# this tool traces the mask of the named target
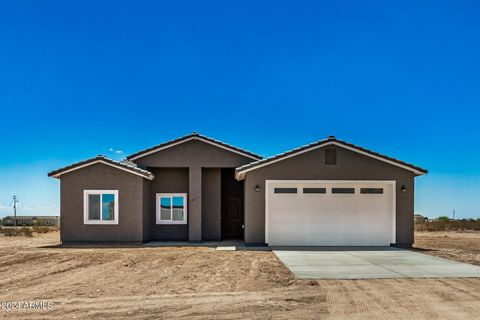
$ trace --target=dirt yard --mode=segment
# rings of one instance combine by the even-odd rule
[[[423,279],[339,280],[318,281],[296,280],[271,252],[219,251],[208,248],[65,248],[54,247],[58,242],[58,233],[49,233],[38,238],[10,237],[0,237],[0,302],[19,301],[34,301],[53,302],[52,310],[0,310],[0,318],[11,319],[48,319],[52,318],[69,319],[169,319],[174,318],[197,319],[420,319],[477,319],[480,312],[480,279]],[[462,240],[450,233],[447,238],[421,234],[416,245],[426,253],[443,256],[447,253],[460,260],[466,259],[468,250],[475,248],[473,261],[478,261],[480,237],[473,237]],[[463,249],[462,241],[471,244]]]
[[[480,265],[480,231],[466,232],[443,232],[417,232],[415,235],[415,241],[414,248],[423,253],[449,259],[476,265]]]

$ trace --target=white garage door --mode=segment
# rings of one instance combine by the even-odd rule
[[[271,246],[387,246],[395,242],[395,183],[390,181],[286,181],[266,180],[266,242]]]

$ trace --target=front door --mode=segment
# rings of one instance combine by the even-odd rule
[[[242,224],[242,203],[241,199],[235,198],[229,198],[224,200],[222,206],[223,206],[222,211],[221,229],[222,239],[238,239],[243,238],[242,235],[243,231]]]
[[[244,189],[243,181],[239,181],[235,180],[235,168],[222,168],[221,173],[221,239],[243,239],[243,202],[244,194],[243,187]]]

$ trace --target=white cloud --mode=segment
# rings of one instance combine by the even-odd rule
[[[109,148],[109,152],[114,153],[118,155],[125,153],[121,150],[118,150],[113,148]]]

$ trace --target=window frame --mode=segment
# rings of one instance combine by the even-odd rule
[[[187,193],[156,193],[156,225],[184,225],[188,224],[188,210]],[[184,201],[184,213],[183,220],[179,221],[173,221],[173,197],[183,197]],[[170,197],[171,208],[170,210],[171,214],[170,216],[171,220],[161,220],[160,200],[163,196],[165,198]]]
[[[84,224],[91,225],[99,224],[102,225],[119,225],[119,201],[118,190],[93,190],[89,189],[84,191]],[[114,194],[114,220],[103,220],[102,196],[104,194]],[[91,195],[100,195],[100,220],[90,220],[88,211],[89,207],[88,196]]]

